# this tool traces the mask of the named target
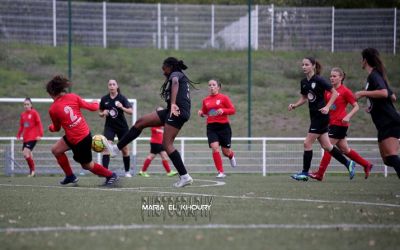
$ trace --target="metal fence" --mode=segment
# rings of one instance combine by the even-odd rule
[[[115,46],[130,47],[142,47],[164,49],[224,49],[235,50],[246,49],[248,44],[248,10],[246,5],[229,6],[225,5],[200,5],[103,3],[72,2],[72,23],[73,43],[89,46],[111,47]],[[388,53],[396,54],[396,48],[399,44],[397,9],[336,9],[332,7],[316,8],[276,7],[272,5],[253,5],[251,12],[251,35],[252,47],[256,50],[299,50],[358,51],[364,47],[371,46]],[[46,0],[0,0],[0,42],[24,42],[58,46],[68,43],[68,5],[66,1]]]

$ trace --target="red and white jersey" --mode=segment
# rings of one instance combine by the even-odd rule
[[[52,131],[59,131],[61,127],[64,129],[67,140],[72,144],[75,145],[88,135],[90,131],[89,127],[82,114],[80,109],[83,108],[91,111],[95,111],[99,109],[99,103],[89,103],[85,101],[79,96],[73,93],[69,93],[58,97],[50,107],[49,112],[51,119],[53,123],[53,127]]]
[[[153,143],[157,144],[161,144],[163,143],[163,139],[164,127],[162,126],[158,126],[160,127],[151,127],[151,137],[150,142]]]
[[[352,92],[352,91],[342,84],[341,86],[336,89],[339,95],[331,107],[329,113],[330,117],[330,121],[329,124],[331,125],[344,126],[349,126],[349,123],[343,123],[342,120],[347,114],[346,109],[347,105],[356,103],[356,100]],[[331,92],[325,90],[324,97],[327,103],[328,102],[331,96]]]
[[[225,95],[219,93],[215,95],[210,95],[204,98],[202,104],[202,111],[204,115],[207,115],[207,124],[214,123],[229,123],[228,115],[233,115],[236,111],[229,97]],[[219,115],[215,114],[218,109],[222,109],[223,113]]]
[[[17,138],[19,138],[22,134],[23,136],[23,140],[24,142],[37,140],[37,137],[42,137],[43,135],[43,128],[39,114],[36,110],[33,109],[22,112],[20,116],[20,124],[19,129],[17,134]]]

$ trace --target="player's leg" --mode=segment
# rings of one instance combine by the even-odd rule
[[[218,141],[213,141],[215,142],[210,143],[210,147],[212,151],[212,155],[215,166],[218,172],[217,176],[215,177],[220,178],[224,178],[227,176],[224,174],[224,170],[221,155],[219,151],[220,149],[220,145]]]
[[[399,149],[399,143],[398,138],[392,137],[388,137],[379,142],[379,147],[381,154],[381,156],[383,160],[386,165],[394,168],[399,178],[400,178],[400,159],[398,155]]]
[[[348,143],[346,138],[344,138],[339,141],[337,145],[340,150],[349,158],[357,163],[363,167],[365,175],[365,179],[367,179],[369,175],[371,168],[372,170],[373,165],[368,161],[361,156],[353,149],[349,147]]]
[[[164,168],[166,171],[168,177],[170,177],[174,176],[178,174],[176,171],[172,170],[171,170],[168,160],[168,156],[165,150],[164,149],[159,153],[162,160],[162,164]]]
[[[103,133],[104,137],[108,140],[109,143],[112,143],[114,140],[116,134],[114,130],[114,129],[111,128],[106,126]],[[110,152],[107,150],[106,149],[103,153],[102,160],[102,165],[106,168],[108,169],[110,161]]]
[[[156,154],[154,154],[153,150],[153,146],[151,146],[151,151],[148,156],[147,156],[139,173],[140,176],[146,177],[150,177],[150,176],[147,172],[147,170],[151,163],[154,158],[155,158]]]
[[[323,178],[327,168],[330,163],[332,157],[330,153],[328,151],[324,150],[323,153],[323,155],[320,162],[320,165],[317,171],[310,174],[309,176],[314,179],[321,181],[322,181]],[[332,138],[331,137],[329,138],[332,145],[336,145],[338,139]]]
[[[236,167],[237,165],[236,158],[235,160],[235,155],[232,149],[231,148],[231,144],[232,132],[231,128],[229,124],[224,124],[225,128],[219,132],[219,140],[222,150],[223,155],[229,158],[231,167]]]
[[[31,173],[27,176],[30,177],[36,176],[35,175],[35,163],[33,159],[33,155],[32,152],[34,145],[36,142],[37,141],[32,141],[23,144],[23,155],[28,165],[30,172]]]
[[[60,184],[65,185],[71,183],[75,183],[79,180],[78,179],[73,173],[71,166],[65,152],[70,149],[69,145],[67,144],[66,139],[65,137],[64,137],[60,139],[52,146],[51,151],[52,153],[55,157],[58,163],[64,172],[65,173],[65,177],[61,182],[60,180]]]
[[[292,178],[296,180],[300,180],[307,181],[308,179],[309,170],[311,166],[311,164],[313,153],[312,146],[315,141],[320,135],[318,134],[312,133],[308,133],[304,141],[304,145],[303,162],[303,169],[301,172],[291,175]]]

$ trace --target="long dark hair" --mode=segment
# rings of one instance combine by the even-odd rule
[[[310,64],[315,65],[315,73],[316,75],[320,75],[322,71],[322,66],[319,61],[318,61],[313,57],[305,57],[305,59],[307,59],[312,63]]]
[[[170,67],[171,69],[171,73],[174,72],[182,72],[183,74],[182,70],[186,70],[188,68],[184,63],[182,60],[178,60],[177,58],[173,57],[167,57],[163,62],[163,66]],[[169,80],[169,74],[166,78],[165,82],[163,84],[160,89],[160,96],[165,100],[167,96],[167,95],[166,91]],[[192,87],[196,89],[193,84],[197,84],[198,83],[191,81],[188,77],[189,83]]]
[[[373,67],[375,69],[379,72],[386,82],[388,85],[388,80],[386,72],[386,69],[381,59],[380,60],[380,55],[377,49],[373,48],[365,48],[362,52],[362,58],[365,59],[369,66]]]
[[[61,75],[55,75],[46,85],[46,91],[47,91],[49,95],[54,97],[58,95],[63,92],[67,93],[67,88],[71,86],[72,84],[67,78]]]

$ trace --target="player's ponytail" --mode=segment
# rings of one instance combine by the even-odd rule
[[[308,59],[311,63],[314,67],[315,65],[315,75],[320,75],[322,71],[322,66],[319,61],[318,61],[313,57],[305,57],[305,59]]]
[[[373,48],[367,48],[362,51],[362,58],[365,59],[369,66],[370,66],[375,69],[379,72],[386,82],[387,84],[389,83],[388,80],[387,76],[386,69],[381,59],[380,60],[380,55],[377,49]]]

